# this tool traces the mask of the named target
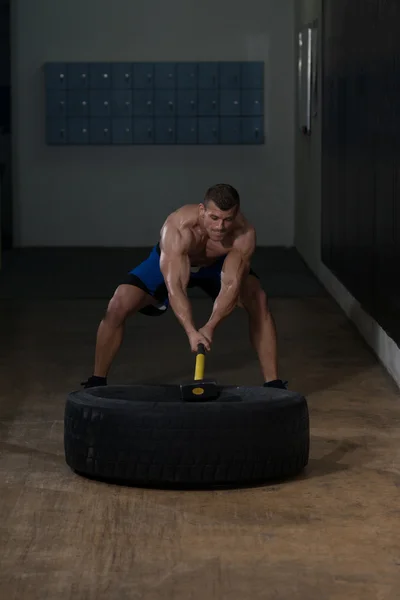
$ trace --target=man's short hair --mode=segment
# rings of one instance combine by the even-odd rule
[[[217,184],[207,189],[204,200],[204,205],[207,207],[208,202],[212,201],[220,210],[226,211],[236,207],[239,209],[240,205],[240,198],[238,193],[236,189],[232,186],[228,184]]]

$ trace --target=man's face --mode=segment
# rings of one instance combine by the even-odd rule
[[[204,204],[200,204],[200,215],[202,218],[204,227],[211,240],[216,241],[222,241],[233,228],[234,226],[234,222],[237,212],[237,208],[233,208],[229,210],[223,211],[216,206],[211,200],[206,207]]]

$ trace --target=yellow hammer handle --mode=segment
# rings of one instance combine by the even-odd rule
[[[205,358],[205,349],[203,344],[199,344],[198,347],[198,351],[196,356],[195,371],[194,379],[195,381],[200,380],[204,378]]]

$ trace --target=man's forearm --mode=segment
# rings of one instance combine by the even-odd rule
[[[214,303],[211,315],[206,325],[213,329],[234,310],[237,304],[239,296],[239,286],[236,282],[230,285],[222,288]]]
[[[177,286],[172,290],[169,291],[169,299],[171,307],[180,323],[188,334],[196,329],[193,320],[191,304],[184,290]]]

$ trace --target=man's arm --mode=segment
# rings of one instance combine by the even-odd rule
[[[204,327],[205,330],[209,329],[214,330],[216,326],[232,312],[237,304],[239,298],[240,290],[244,278],[248,275],[250,268],[250,262],[256,246],[256,237],[254,229],[250,230],[239,236],[233,245],[233,247],[226,257],[224,263],[221,273],[221,287],[220,292],[214,303],[212,314]]]
[[[165,280],[171,306],[176,316],[188,335],[196,331],[192,315],[191,305],[187,296],[187,286],[190,275],[190,263],[188,255],[188,251],[190,243],[190,233],[184,230],[181,230],[171,223],[167,223],[162,230],[160,249],[161,249],[160,264],[160,268]]]

